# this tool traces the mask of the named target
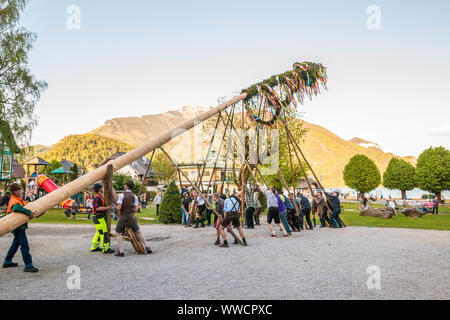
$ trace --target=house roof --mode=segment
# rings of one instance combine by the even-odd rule
[[[26,165],[44,165],[46,166],[51,164],[39,157],[35,157],[29,160],[24,163]]]
[[[12,178],[20,179],[25,177],[25,171],[23,167],[18,161],[14,159],[13,163],[13,167]]]
[[[67,170],[63,167],[61,167],[52,171],[51,172],[51,173],[56,174],[56,173],[61,174],[73,174],[74,172],[69,169],[70,170]]]
[[[130,163],[129,166],[135,171],[137,175],[145,175],[150,160],[147,157],[143,157],[136,160]],[[103,165],[110,161],[115,159],[125,154],[124,152],[118,152],[104,160],[99,166]],[[154,171],[150,169],[148,172],[147,177],[159,176],[163,174]]]
[[[5,141],[9,148],[11,152],[15,153],[19,153],[20,151],[16,143],[9,125],[9,123],[4,120],[0,120],[0,138]]]
[[[299,189],[307,189],[309,188],[306,179],[303,179],[299,184]],[[316,180],[312,179],[313,178],[308,178],[309,181],[312,187],[317,188],[319,188],[319,185]]]
[[[74,163],[68,160],[63,158],[60,162],[62,166],[65,170],[69,170],[73,167]]]

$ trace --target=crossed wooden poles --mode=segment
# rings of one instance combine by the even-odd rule
[[[202,114],[197,117],[187,121],[144,144],[92,171],[84,175],[37,200],[26,205],[27,209],[33,212],[34,216],[38,217],[64,200],[68,198],[99,181],[103,180],[107,174],[108,165],[112,165],[110,171],[115,172],[132,162],[142,157],[180,135],[181,133],[194,127],[195,123],[200,121],[204,121],[221,112],[241,101],[247,98],[247,93],[243,93]],[[19,213],[11,213],[0,220],[0,237],[14,230],[28,221],[29,217]],[[251,168],[246,159],[245,163],[252,175],[253,175]],[[257,171],[266,185],[267,183],[256,166]],[[315,176],[314,172],[308,162],[305,161]],[[230,122],[231,128],[235,131],[234,124]],[[297,148],[304,158],[303,154],[297,144]],[[316,179],[321,186],[320,181]]]

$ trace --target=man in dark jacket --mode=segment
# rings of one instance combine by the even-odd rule
[[[305,218],[310,230],[313,230],[313,227],[310,216],[311,210],[311,206],[309,200],[301,193],[299,193],[298,196],[300,204],[301,213],[302,219],[301,217],[302,223],[300,224],[303,224],[303,218]]]
[[[3,268],[18,267],[18,263],[13,263],[12,260],[19,247],[21,251],[23,260],[25,264],[24,272],[29,272],[33,273],[38,272],[38,269],[34,267],[32,261],[32,257],[30,254],[29,246],[26,234],[26,229],[29,227],[27,222],[13,231],[14,238],[10,248],[6,256],[3,264]],[[21,213],[27,215],[30,219],[35,218],[31,211],[25,208],[26,203],[22,198],[22,189],[20,185],[13,183],[10,187],[11,197],[8,204],[7,213],[8,214],[15,212]]]
[[[328,217],[328,210],[325,199],[324,200],[322,192],[318,191],[315,196],[315,199],[313,200],[312,209],[313,212],[318,212],[320,217],[321,225],[320,227],[325,227],[326,223],[330,224],[330,221]]]
[[[332,205],[332,212],[330,217],[331,223],[330,227],[333,228],[343,228],[343,226],[340,220],[339,215],[341,212],[339,196],[339,192],[335,191],[331,194],[333,195],[328,195],[331,201]]]

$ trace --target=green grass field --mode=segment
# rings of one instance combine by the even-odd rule
[[[399,212],[397,216],[395,216],[391,219],[386,219],[374,217],[365,217],[359,215],[358,204],[346,203],[344,205],[344,212],[340,215],[345,224],[349,226],[385,227],[405,228],[422,229],[445,230],[450,230],[450,208],[440,208],[439,215],[435,215],[429,214],[425,215],[420,218],[409,218]]]
[[[450,208],[440,208],[440,215],[434,215],[428,214],[419,218],[409,218],[400,213],[391,219],[386,219],[371,217],[363,217],[359,215],[358,206],[356,203],[344,203],[344,210],[341,217],[347,226],[385,227],[406,228],[422,229],[445,230],[450,230]],[[78,215],[76,220],[68,220],[62,209],[52,209],[44,215],[37,219],[32,220],[31,223],[73,224],[91,224],[93,220],[87,220],[87,215]],[[155,216],[155,208],[148,208],[137,215],[139,224],[160,224],[161,222]],[[156,218],[155,220],[149,221],[141,218]],[[317,216],[316,220],[319,222]]]
[[[76,216],[76,220],[71,219],[67,219],[62,209],[52,209],[46,213],[42,216],[38,218],[31,220],[30,223],[36,223],[59,224],[92,224],[92,216],[88,221],[86,214],[79,214]],[[151,220],[139,219],[142,218],[155,218],[155,208],[148,208],[141,213],[137,213],[138,220],[139,224],[157,224],[162,223],[156,218],[155,220]]]

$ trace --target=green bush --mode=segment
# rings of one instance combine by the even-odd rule
[[[263,192],[258,192],[258,199],[260,202],[261,206],[261,210],[262,212],[266,210],[267,208],[267,200]]]
[[[163,195],[163,198],[160,206],[159,215],[159,220],[163,223],[167,224],[172,223],[181,223],[181,216],[182,218],[181,210],[181,206],[182,198],[180,192],[173,179],[169,184],[167,189]]]

